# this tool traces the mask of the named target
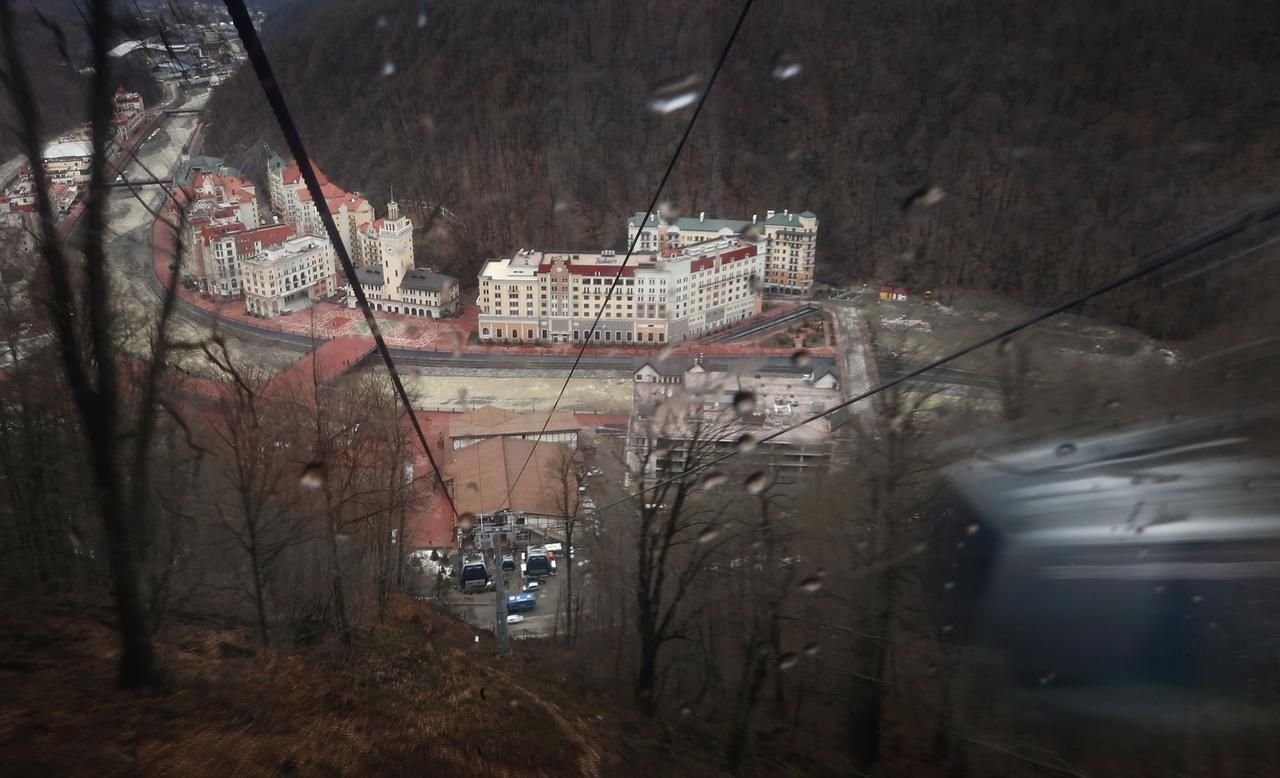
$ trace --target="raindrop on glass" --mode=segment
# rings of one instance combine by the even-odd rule
[[[1121,400],[1112,398],[1104,403],[1104,409],[1108,411],[1113,411],[1118,410],[1121,406]]]
[[[954,590],[956,584],[952,581],[948,581],[944,583],[943,588],[948,591]]]
[[[649,110],[661,114],[669,114],[692,105],[697,102],[700,92],[700,78],[694,74],[683,78],[666,82],[658,86],[652,93],[648,103]]]
[[[794,652],[788,652],[783,654],[778,658],[777,667],[780,671],[788,671],[797,665],[799,661],[799,655]]]
[[[74,549],[79,549],[84,545],[80,533],[73,527],[69,527],[67,531],[69,541]]]
[[[1191,602],[1197,604],[1203,601],[1203,595],[1196,594],[1191,597]]]
[[[468,395],[468,388],[464,386],[459,388],[457,394],[459,403],[464,405],[467,401]]]
[[[1053,682],[1056,678],[1056,674],[1054,671],[1050,671],[1039,678],[1039,684],[1042,686],[1046,686]]]
[[[749,433],[744,433],[736,440],[736,448],[739,453],[747,453],[753,451],[758,445],[757,439]]]
[[[703,529],[698,533],[697,540],[698,543],[708,543],[714,541],[719,535],[721,531],[720,527],[713,525],[709,525]]]
[[[816,642],[811,642],[805,646],[803,650],[806,655],[813,656],[819,652],[820,648],[819,644]]]
[[[674,343],[669,343],[659,349],[656,353],[656,359],[660,362],[666,361],[668,359],[673,355],[676,347]]]
[[[954,630],[954,626],[950,624],[945,624],[940,630],[945,634],[949,634]]]
[[[661,221],[669,223],[676,221],[680,216],[681,212],[680,208],[672,201],[661,201],[658,206],[658,216]]]
[[[462,529],[469,529],[475,525],[475,516],[470,513],[463,513],[458,517],[457,526]]]
[[[338,542],[345,543],[350,542],[352,536],[348,533],[336,533],[335,538]]]
[[[376,19],[375,25],[377,29],[383,29],[387,28],[388,24],[388,18],[384,15],[379,15]]]
[[[946,194],[942,188],[935,185],[920,186],[904,198],[900,206],[902,212],[908,220],[917,223],[923,222],[927,220],[935,206],[945,198]]]
[[[804,368],[809,367],[812,363],[812,354],[808,351],[804,349],[800,349],[792,353],[790,360],[793,366]]]
[[[1064,457],[1072,455],[1076,453],[1077,449],[1075,445],[1071,443],[1064,443],[1055,448],[1055,454],[1060,457]]]
[[[789,80],[798,76],[802,73],[803,67],[796,55],[791,52],[784,50],[775,55],[771,69],[771,74],[774,79],[781,81]]]
[[[390,62],[387,62],[382,66],[381,75],[385,77],[393,75],[396,71],[396,67],[394,63]]]
[[[979,525],[976,521],[966,526],[966,534],[971,536],[975,534],[979,531]]]
[[[325,476],[325,464],[322,462],[311,462],[306,465],[300,478],[300,482],[303,487],[310,489],[319,489],[323,484]]]
[[[756,225],[752,224],[746,226],[739,234],[740,237],[745,240],[751,242],[758,242],[761,238],[760,230]]]
[[[821,590],[824,584],[823,580],[824,574],[821,570],[819,572],[802,580],[799,584],[799,588],[808,593],[815,593]]]
[[[427,23],[427,14],[425,9],[418,12],[416,24],[418,28],[424,28]]]
[[[513,709],[519,708],[520,706],[518,699],[512,698],[509,703],[509,707]]]
[[[758,275],[753,273],[749,277],[749,288],[753,291],[760,291],[764,286],[762,278]]]
[[[465,487],[466,492],[471,493],[478,493],[479,488],[476,482],[468,482]]]
[[[733,396],[733,406],[736,412],[742,415],[748,415],[755,411],[757,403],[756,395],[752,392],[743,390],[738,390]]]
[[[701,485],[704,490],[709,490],[714,489],[725,484],[729,479],[727,474],[720,472],[712,472],[705,475],[702,479]]]
[[[745,487],[748,493],[753,494],[759,494],[764,491],[768,484],[768,477],[766,471],[758,471],[747,477],[745,483]]]
[[[1163,593],[1165,590],[1165,585],[1156,585],[1153,589],[1154,593],[1159,594]]]
[[[1012,350],[1012,339],[1008,337],[1001,339],[997,348],[997,353],[1001,356],[1007,356]]]
[[[687,717],[692,715],[692,708],[687,705],[683,705],[680,710],[681,715]]]

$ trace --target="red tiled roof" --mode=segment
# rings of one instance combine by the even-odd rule
[[[295,160],[291,161],[282,173],[282,179],[284,184],[289,185],[297,184],[302,181],[300,169]],[[319,167],[313,161],[312,166],[318,180],[322,186],[328,182],[327,177]]]
[[[256,244],[260,242],[264,247],[278,245],[295,234],[292,226],[287,224],[274,224],[243,231],[235,236],[237,254],[246,254],[252,252]]]

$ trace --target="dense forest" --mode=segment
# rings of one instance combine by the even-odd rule
[[[689,213],[748,215],[771,209],[811,209],[820,215],[819,277],[832,283],[897,281],[915,287],[988,289],[1040,305],[1104,280],[1149,254],[1272,191],[1280,112],[1280,6],[1264,0],[1170,6],[1153,0],[981,3],[787,2],[762,0],[754,6],[663,196]],[[482,260],[526,246],[621,247],[626,215],[645,209],[692,109],[657,115],[645,107],[656,86],[693,74],[705,83],[738,14],[739,2],[682,3],[671,0],[593,5],[517,2],[421,4],[380,0],[318,7],[267,39],[270,56],[316,158],[337,181],[382,202],[393,185],[401,197],[447,207],[457,222],[434,221],[419,256],[471,281]],[[260,163],[263,142],[282,147],[252,72],[247,69],[214,94],[211,149]],[[1190,296],[1223,297],[1204,287],[1161,297],[1151,292],[1098,311],[1164,336],[1186,336],[1220,320],[1242,300],[1206,304]],[[929,185],[946,194],[923,218],[904,218],[903,199]],[[773,78],[779,58],[802,66],[794,78]],[[1176,315],[1195,304],[1195,318]]]

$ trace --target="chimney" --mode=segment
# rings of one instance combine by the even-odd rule
[[[757,223],[757,214],[753,214],[752,217],[752,223],[753,225]]]
[[[773,210],[767,210],[766,215],[766,219],[770,219],[773,218],[776,212]]]
[[[790,216],[789,211],[789,209],[784,209],[784,215],[789,217]]]
[[[699,220],[701,224],[701,222],[705,222],[705,212],[700,212]]]

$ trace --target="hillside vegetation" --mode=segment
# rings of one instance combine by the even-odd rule
[[[1267,0],[1171,5],[1154,0],[961,3],[791,2],[757,1],[664,195],[689,213],[747,215],[771,208],[811,209],[821,215],[820,276],[830,282],[898,280],[918,287],[965,287],[998,291],[1038,305],[1094,283],[1273,188],[1280,113],[1280,6]],[[693,73],[706,79],[741,7],[727,0],[692,4],[667,0],[580,5],[510,1],[432,4],[419,28],[419,2],[378,1],[317,7],[267,42],[270,56],[315,157],[341,184],[383,200],[392,184],[401,198],[441,203],[459,216],[460,225],[440,224],[422,245],[427,259],[470,280],[484,258],[521,248],[622,246],[624,216],[645,208],[692,108],[661,116],[645,109],[654,86]],[[211,103],[211,146],[225,153],[279,140],[251,70],[220,88]],[[1169,321],[1190,299],[1146,295],[1113,303],[1115,313],[1160,335],[1185,335],[1222,317],[1224,306],[1210,305],[1193,320]],[[927,221],[903,219],[901,198],[927,184],[947,192]],[[789,81],[770,78],[774,57],[795,57],[804,69]]]

